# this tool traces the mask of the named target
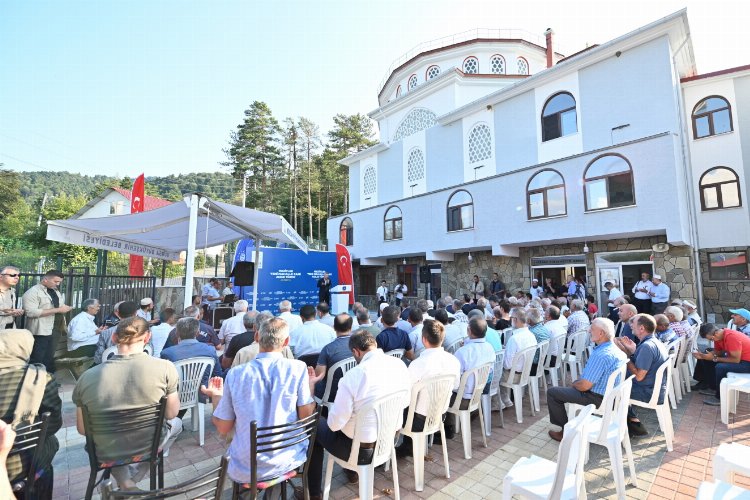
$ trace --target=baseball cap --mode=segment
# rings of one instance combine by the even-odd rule
[[[741,316],[747,320],[750,321],[750,311],[744,308],[739,308],[741,309],[731,309],[728,311],[732,314],[735,314]]]

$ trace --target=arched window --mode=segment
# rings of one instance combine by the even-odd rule
[[[416,74],[415,74],[411,76],[408,81],[408,91],[410,91],[414,89],[417,85],[417,78]]]
[[[622,207],[635,204],[634,190],[632,169],[628,161],[622,155],[608,154],[600,157],[591,162],[584,173],[585,205],[586,211]]]
[[[400,97],[402,92],[401,85],[398,85],[397,89],[396,90],[396,98]]]
[[[431,65],[426,71],[426,75],[425,80],[430,80],[436,77],[440,74],[440,70],[439,66],[435,65]]]
[[[715,167],[705,172],[701,177],[699,182],[700,192],[701,207],[703,211],[714,210],[737,207],[741,207],[741,196],[739,186],[739,180],[737,175],[732,169],[725,167]]]
[[[472,128],[469,134],[468,141],[469,162],[473,163],[487,159],[492,156],[492,141],[491,132],[488,126],[481,123]]]
[[[385,214],[384,221],[384,240],[392,240],[401,239],[403,235],[402,230],[402,211],[396,206],[390,206]]]
[[[694,137],[696,139],[733,131],[733,127],[731,115],[731,107],[726,99],[720,96],[712,96],[704,99],[697,104],[693,111],[692,116]]]
[[[458,231],[473,228],[473,200],[470,194],[464,190],[458,190],[452,194],[448,202],[447,211],[447,231]]]
[[[566,195],[565,186],[563,178],[557,171],[549,169],[545,169],[536,173],[529,181],[527,188],[527,211],[529,219],[541,218],[562,215],[566,215]]]
[[[374,167],[371,165],[366,167],[363,178],[363,192],[365,196],[372,195],[376,190],[376,172]]]
[[[478,58],[471,56],[465,59],[463,63],[463,72],[467,74],[478,74]]]
[[[410,185],[424,179],[425,175],[425,160],[423,152],[419,149],[415,147],[409,154],[407,162],[407,180]]]
[[[436,116],[433,112],[423,108],[416,108],[409,112],[399,125],[393,137],[393,143],[404,138],[431,127],[437,124]]]
[[[542,141],[547,141],[577,132],[577,125],[576,102],[573,96],[567,92],[560,92],[549,98],[545,104],[542,113]]]
[[[346,246],[350,246],[353,245],[353,224],[351,218],[347,217],[342,220],[340,227],[340,239],[339,243]]]
[[[490,64],[491,74],[505,74],[506,70],[505,60],[502,55],[496,54],[491,57]]]
[[[517,60],[517,74],[522,75],[528,75],[529,73],[529,66],[527,61],[522,57],[518,57]]]

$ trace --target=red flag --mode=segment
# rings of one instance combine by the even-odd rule
[[[145,188],[145,179],[144,174],[137,177],[133,185],[131,193],[131,203],[130,212],[131,214],[143,212],[144,210]],[[129,266],[129,272],[131,276],[144,276],[143,263],[143,257],[138,255],[130,255]]]
[[[351,285],[352,290],[349,294],[349,303],[350,305],[354,303],[353,279],[353,272],[350,254],[347,248],[341,244],[336,244],[336,250],[338,265],[338,285]]]

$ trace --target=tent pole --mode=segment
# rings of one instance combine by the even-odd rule
[[[185,287],[184,308],[189,307],[192,303],[195,251],[197,226],[198,220],[199,195],[193,194],[190,200],[190,213],[188,233],[188,243],[186,253],[186,272]]]
[[[253,281],[253,297],[252,310],[256,311],[258,291],[259,259],[261,239],[256,236],[254,243],[255,247],[254,252],[254,264],[253,268],[254,272]]]

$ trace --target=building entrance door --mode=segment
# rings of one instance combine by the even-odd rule
[[[641,273],[646,272],[653,276],[653,264],[651,260],[651,250],[645,251],[632,251],[605,253],[596,254],[595,258],[597,271],[598,283],[597,282],[600,314],[605,317],[608,313],[608,292],[604,286],[605,282],[609,280],[616,282],[623,295],[633,297],[632,288],[640,279]]]

